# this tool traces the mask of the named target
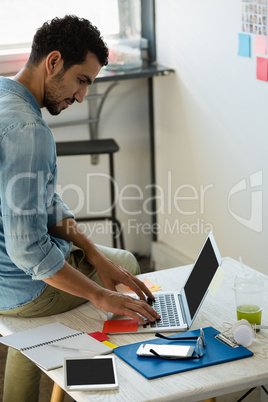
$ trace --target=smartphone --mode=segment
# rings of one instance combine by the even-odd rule
[[[66,390],[78,390],[82,391],[99,390],[113,390],[118,388],[118,380],[114,356],[96,356],[92,357],[72,357],[64,359],[64,382]]]
[[[150,352],[150,349],[152,349],[160,355],[164,357],[187,357],[192,356],[193,352],[194,352],[195,348],[194,346],[185,345],[181,345],[159,344],[141,344],[137,351],[137,355],[139,356],[156,357],[153,353]]]

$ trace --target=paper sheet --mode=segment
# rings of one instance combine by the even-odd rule
[[[108,320],[104,322],[104,324],[102,332],[105,333],[118,333],[129,332],[133,332],[137,331],[138,327],[138,321],[137,321],[133,319],[123,319],[119,320]]]
[[[254,52],[258,54],[266,55],[267,53],[267,37],[265,36],[260,35],[256,35],[255,37],[255,41]]]
[[[246,34],[239,34],[239,40],[238,55],[240,56],[247,57],[251,57],[250,47],[251,41],[250,35]]]
[[[224,270],[219,266],[210,284],[209,288],[209,292],[214,298],[223,280],[224,276]]]
[[[257,79],[264,81],[268,81],[268,59],[260,57],[257,57],[257,71],[256,76],[257,74]]]
[[[153,292],[161,290],[161,286],[159,285],[154,284],[148,279],[146,279],[142,281],[151,292]],[[116,287],[118,292],[131,294],[136,293],[133,291],[128,287],[122,284],[121,284]]]
[[[107,346],[108,346],[113,349],[117,348],[118,346],[111,343],[112,342],[106,341],[101,342],[106,345]]]
[[[101,332],[94,332],[87,334],[89,335],[95,339],[101,342],[105,341],[109,339],[110,339],[107,335]]]

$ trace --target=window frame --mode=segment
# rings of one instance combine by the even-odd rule
[[[7,47],[5,52],[5,49],[0,50],[0,75],[7,76],[11,76],[16,74],[22,68],[23,68],[27,61],[28,60],[31,48],[30,42],[27,47],[20,48],[13,45],[12,48]],[[149,52],[149,62],[156,62],[156,51],[155,28],[155,0],[141,0],[141,36],[148,40]]]
[[[155,20],[155,0],[141,0],[141,36],[146,39],[148,40],[149,61],[152,62],[156,62],[157,58],[156,49],[156,43]]]

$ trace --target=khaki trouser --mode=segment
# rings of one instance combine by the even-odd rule
[[[41,372],[39,368],[19,351],[9,347],[7,358],[5,374],[3,402],[37,402],[39,397],[39,387]],[[72,295],[52,287],[48,286],[42,294],[33,301],[22,307],[12,310],[0,312],[0,314],[29,318],[48,316],[68,311],[84,303],[87,300]],[[97,247],[110,259],[126,269],[134,275],[140,274],[140,269],[137,261],[133,255],[125,250],[115,249],[102,246]],[[68,263],[99,284],[102,285],[94,268],[85,260],[83,251],[74,247],[67,259]]]

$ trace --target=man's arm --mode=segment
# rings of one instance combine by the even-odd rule
[[[120,315],[127,315],[144,324],[144,320],[136,313],[138,313],[152,321],[159,317],[153,309],[146,303],[144,293],[150,298],[154,298],[152,294],[146,286],[137,278],[124,269],[108,259],[106,257],[81,230],[73,218],[68,218],[59,222],[49,229],[49,234],[72,242],[84,251],[87,261],[93,265],[97,271],[100,278],[106,289],[100,286],[73,268],[66,262],[63,268],[50,278],[44,281],[53,286],[68,292],[92,301],[94,305],[104,310],[113,312]],[[137,300],[127,296],[117,293],[115,286],[121,282],[132,289],[142,300]]]
[[[66,262],[62,269],[60,270],[50,278],[43,280],[48,284],[71,294],[90,300],[95,306],[105,311],[109,311],[119,315],[125,315],[137,320],[139,322],[143,324],[145,323],[144,319],[140,316],[146,317],[150,321],[154,321],[159,317],[153,309],[143,300],[137,300],[125,295],[104,288],[88,278]]]

